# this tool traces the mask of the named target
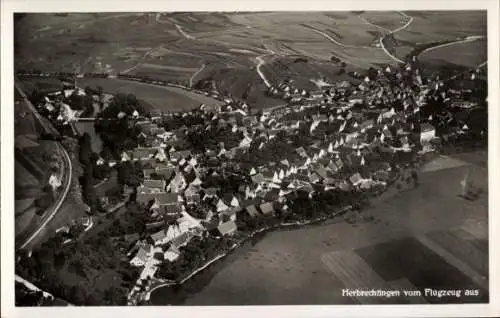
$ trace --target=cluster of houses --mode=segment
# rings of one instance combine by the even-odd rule
[[[77,120],[85,112],[82,110],[76,110],[66,103],[64,101],[69,99],[72,95],[81,96],[86,96],[87,92],[81,88],[65,82],[63,82],[64,89],[46,94],[38,106],[42,110],[47,113],[48,118],[58,124],[65,126]],[[93,94],[92,97],[92,104],[94,111],[90,116],[95,117],[97,113],[109,105],[113,97],[111,94],[104,94],[100,97]],[[100,107],[102,101],[102,109]]]
[[[134,113],[134,122],[140,129],[141,142],[139,147],[122,153],[120,161],[140,161],[145,179],[136,190],[136,201],[144,206],[152,221],[146,225],[149,236],[141,241],[138,235],[129,238],[133,247],[128,253],[131,265],[143,268],[137,283],[155,276],[159,264],[166,261],[173,262],[179,257],[181,250],[195,236],[213,235],[219,237],[234,235],[238,230],[238,220],[274,216],[277,212],[286,213],[297,191],[308,192],[311,198],[315,192],[334,190],[369,189],[376,186],[386,187],[396,163],[382,160],[377,152],[381,149],[387,153],[412,159],[414,154],[432,151],[436,132],[432,118],[421,118],[419,109],[433,98],[453,99],[456,103],[460,98],[460,93],[443,89],[443,81],[439,79],[423,79],[419,72],[408,65],[404,70],[379,70],[375,78],[366,77],[325,86],[321,91],[307,92],[286,83],[271,88],[271,94],[285,94],[290,105],[258,115],[249,114],[247,105],[228,100],[223,107],[215,108],[202,105],[198,110],[182,113],[183,118],[201,116],[203,123],[168,131],[159,124],[164,118],[140,118]],[[204,134],[221,127],[230,129],[233,137],[241,136],[241,140],[231,146],[223,140],[218,140],[202,153],[189,148],[186,137],[189,132]],[[278,142],[287,144],[287,151],[272,160],[239,160],[250,152],[273,153]],[[239,183],[230,188],[220,185],[230,176],[236,176]],[[303,144],[297,145],[292,142],[297,135],[303,137]],[[102,159],[98,159],[98,165],[107,163]],[[119,162],[107,162],[111,167]],[[203,213],[191,213],[195,208]]]
[[[311,193],[333,189],[367,189],[377,185],[385,186],[392,168],[390,163],[381,161],[374,152],[374,148],[382,148],[391,153],[413,153],[417,147],[422,152],[432,151],[432,140],[436,138],[436,130],[426,119],[414,121],[429,95],[439,92],[440,83],[424,83],[418,73],[414,74],[414,84],[419,86],[418,90],[404,85],[390,86],[389,77],[399,75],[388,68],[380,72],[376,80],[366,78],[356,86],[344,81],[317,94],[307,94],[310,102],[288,107],[277,116],[272,113],[265,113],[260,117],[245,114],[244,120],[227,119],[215,121],[207,116],[204,125],[207,131],[214,125],[231,126],[234,133],[242,133],[242,140],[235,146],[227,149],[222,141],[216,149],[207,149],[205,154],[193,153],[190,149],[176,149],[189,127],[167,132],[152,121],[146,120],[137,122],[147,145],[122,154],[122,161],[141,161],[145,180],[137,189],[137,201],[145,205],[154,220],[160,225],[161,229],[151,235],[148,245],[140,247],[130,262],[137,266],[146,266],[148,275],[154,272],[155,262],[148,262],[155,253],[162,252],[165,260],[175,261],[179,254],[179,247],[187,243],[191,237],[202,234],[205,230],[220,236],[233,234],[237,229],[236,219],[243,214],[250,218],[265,215],[272,216],[278,210],[288,210],[287,203],[297,189]],[[292,153],[284,154],[280,161],[247,166],[238,162],[238,156],[247,152],[252,145],[257,144],[260,151],[271,151],[277,134],[281,132],[290,137],[303,132],[304,125],[307,129],[310,142],[295,148]],[[237,191],[206,185],[208,180],[215,178],[224,178],[229,172],[243,177]],[[193,205],[207,210],[203,218],[196,219],[188,213]],[[176,223],[165,228],[164,217],[175,218]],[[402,107],[383,107],[400,101]],[[230,166],[238,168],[238,173],[227,171]],[[290,91],[289,86],[279,86],[286,91]],[[202,105],[200,112],[209,112]],[[303,94],[294,90],[290,94]],[[185,116],[195,116],[190,112]]]
[[[274,85],[270,86],[268,90],[269,95],[273,97],[280,98],[288,102],[293,104],[299,103],[305,101],[308,97],[314,98],[320,95],[320,96],[324,95],[322,91],[317,91],[309,92],[302,88],[302,89],[298,88],[293,85],[293,81],[285,81],[276,86]]]

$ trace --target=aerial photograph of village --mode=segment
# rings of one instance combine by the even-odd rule
[[[487,11],[270,11],[246,12],[216,12],[14,13],[15,279],[15,306],[87,306],[429,304],[489,303],[488,208],[488,110]]]

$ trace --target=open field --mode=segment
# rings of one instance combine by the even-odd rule
[[[25,248],[28,249],[36,249],[41,243],[46,242],[49,238],[53,236],[55,231],[59,228],[65,225],[71,224],[72,221],[80,217],[86,216],[86,205],[83,203],[81,195],[81,187],[77,178],[83,173],[78,160],[78,151],[68,151],[73,168],[72,175],[72,180],[68,181],[71,183],[70,188],[65,200],[61,205],[58,212],[54,216],[37,235]],[[40,219],[37,219],[37,223],[32,224],[39,226]]]
[[[91,87],[101,86],[106,93],[130,93],[135,95],[139,100],[144,101],[147,106],[167,112],[170,111],[178,111],[197,107],[203,103],[209,105],[219,104],[221,102],[212,98],[192,92],[184,90],[180,88],[154,85],[118,79],[85,78],[78,81],[78,85],[83,86],[93,86]]]
[[[33,90],[52,92],[62,89],[63,86],[61,80],[54,78],[23,78],[21,81],[23,85],[23,89],[28,96],[30,95]]]
[[[14,115],[14,132],[16,137],[22,135],[30,135],[37,134],[37,124],[34,118],[31,113],[30,113],[25,110],[19,109],[19,111],[16,111]]]
[[[39,180],[31,173],[17,160],[16,159],[15,166],[15,175],[16,185],[21,188],[31,187],[35,187],[39,186],[41,180]]]
[[[487,60],[487,41],[483,40],[469,42],[452,44],[424,52],[419,57],[419,61],[425,64],[433,64],[433,65],[445,63],[452,63],[452,64],[474,68],[483,62]]]
[[[15,235],[16,237],[24,232],[28,229],[30,225],[35,225],[39,222],[40,218],[36,213],[38,209],[34,207],[28,209],[22,213],[16,215],[15,222]]]
[[[129,14],[102,16],[95,19],[95,14],[71,14],[65,17],[55,17],[49,14],[29,15],[18,21],[16,28],[19,65],[63,68],[79,66],[81,71],[96,71],[109,65],[109,70],[122,71],[141,63],[178,66],[192,65],[224,58],[231,64],[249,64],[249,57],[239,52],[241,50],[258,54],[266,51],[265,45],[278,53],[295,54],[299,51],[306,56],[328,59],[334,53],[364,60],[367,55],[365,51],[377,41],[378,37],[389,29],[400,27],[407,19],[398,12],[365,12],[361,14],[350,12],[322,13],[285,12],[229,13],[214,14],[200,13],[180,13],[163,15],[149,14]],[[405,29],[397,33],[397,39],[417,44],[439,40],[453,39],[459,36],[485,34],[485,14],[480,12],[407,12],[410,16],[415,13],[414,21]],[[325,33],[337,42],[328,41],[324,36],[312,29]],[[344,52],[346,48],[358,49],[360,55],[355,51]],[[177,26],[181,27],[184,33],[178,32]],[[70,66],[69,59],[76,62]],[[379,58],[375,57],[375,63],[379,63]],[[441,21],[446,21],[446,25],[441,25]],[[58,46],[50,45],[57,41]],[[373,59],[367,59],[368,65]]]
[[[268,107],[258,102],[275,103],[263,96],[267,86],[259,84],[262,80],[256,75],[257,57],[262,57],[266,64],[282,59],[301,56],[316,62],[325,69],[324,73],[335,81],[333,67],[326,66],[333,55],[346,63],[346,70],[351,71],[398,63],[378,46],[380,37],[403,26],[413,18],[407,27],[397,31],[387,49],[401,60],[418,45],[439,41],[454,40],[458,37],[486,34],[486,14],[480,11],[456,12],[411,11],[403,13],[393,11],[385,12],[227,12],[211,13],[201,12],[156,14],[71,14],[62,17],[49,14],[28,15],[16,22],[16,67],[22,69],[33,68],[62,71],[125,73],[142,75],[186,84],[214,80],[218,89],[260,107]],[[179,101],[186,106],[174,106],[175,110],[193,106],[182,97],[168,98],[163,102],[156,96],[144,101],[156,107],[169,109]],[[307,75],[319,73],[314,62],[302,66],[300,72],[305,78],[299,80],[307,89],[310,79]],[[273,66],[263,65],[262,69],[277,80],[282,80],[289,75],[287,70],[274,70]],[[200,73],[196,73],[203,65],[207,65]]]
[[[416,12],[410,11],[405,13],[414,18],[413,22],[406,29],[402,30],[395,35],[398,40],[403,40],[417,44],[439,41],[454,40],[458,37],[472,36],[477,35],[486,35],[486,13],[483,11],[434,11]]]
[[[394,30],[401,26],[405,23],[405,18],[401,14],[397,12],[375,11],[366,11],[360,14],[360,19],[365,19],[369,23],[374,24],[380,26],[381,31]]]
[[[481,291],[479,297],[440,300],[448,302],[487,302],[488,219],[487,170],[470,163],[484,157],[484,153],[468,153],[469,160],[437,158],[438,170],[419,173],[420,186],[397,195],[389,201],[381,202],[361,213],[359,217],[343,222],[315,226],[294,230],[268,233],[262,240],[239,253],[229,256],[219,273],[213,274],[207,286],[200,292],[189,296],[185,301],[185,305],[246,305],[325,304],[368,303],[374,299],[341,297],[341,289],[377,285],[394,289],[423,288],[431,286],[435,288],[477,288]],[[467,201],[459,197],[460,181],[468,169],[475,183],[485,191],[477,201]],[[162,295],[161,289],[152,294],[153,304],[164,304],[168,302],[168,294]],[[436,303],[438,299],[427,297],[412,300],[418,303]],[[376,300],[376,302],[403,303],[409,299]],[[472,259],[466,255],[475,255]]]

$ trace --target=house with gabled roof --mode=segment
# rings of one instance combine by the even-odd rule
[[[349,179],[350,182],[355,186],[356,186],[362,183],[363,180],[360,174],[358,173],[356,173],[352,175]]]
[[[240,206],[240,202],[239,201],[236,197],[237,196],[233,196],[230,202],[230,206],[234,207],[238,207]]]
[[[145,179],[151,179],[152,174],[155,173],[155,169],[151,168],[146,168],[144,169],[143,170],[143,174]]]
[[[166,251],[164,253],[164,259],[170,261],[170,262],[174,262],[180,255],[180,254],[179,250],[173,247],[171,247]]]
[[[254,184],[260,184],[265,182],[265,181],[264,177],[262,173],[258,173],[256,174],[251,176],[251,179]]]
[[[163,208],[163,210],[166,215],[173,216],[179,215],[183,210],[182,208],[183,208],[182,204],[168,204],[170,205],[165,205]]]
[[[190,150],[181,150],[179,151],[173,151],[169,153],[171,161],[179,163],[182,159],[186,160],[192,155]]]
[[[138,267],[144,266],[147,261],[148,256],[149,252],[146,248],[142,247],[140,247],[138,251],[134,257],[130,262],[131,265]]]
[[[268,202],[260,205],[260,207],[259,207],[263,215],[273,215],[275,214],[274,207],[272,202]]]
[[[154,174],[163,178],[166,182],[170,182],[175,173],[175,169],[171,167],[163,167],[154,170]]]
[[[229,220],[236,221],[238,213],[243,209],[239,207],[230,207],[230,208],[220,212],[219,215],[219,216],[223,223],[224,222],[229,221]]]
[[[122,152],[121,156],[121,160],[122,162],[126,162],[131,160],[129,155],[125,152]]]
[[[245,209],[245,210],[250,217],[258,217],[260,214],[257,209],[255,205],[248,205]]]
[[[362,132],[364,132],[368,129],[369,129],[373,127],[375,123],[373,119],[368,119],[364,121],[363,121],[359,127]]]
[[[222,199],[220,199],[217,201],[216,208],[217,212],[220,212],[228,209],[229,207],[230,206],[226,205]]]
[[[158,192],[145,192],[143,191],[139,192],[138,190],[137,194],[136,201],[137,202],[141,204],[148,205],[153,199],[154,201],[155,196],[159,194]]]
[[[321,164],[319,164],[315,169],[315,173],[320,177],[323,179],[327,178],[328,176],[328,172],[326,168]]]
[[[308,178],[309,182],[313,183],[317,183],[320,182],[321,179],[319,175],[314,172],[310,173],[309,172]]]
[[[149,159],[153,158],[157,151],[157,149],[153,148],[149,148],[137,147],[139,148],[134,148],[132,151],[132,158],[135,160],[142,160]]]
[[[296,149],[297,154],[299,154],[299,156],[304,157],[308,157],[308,155],[306,151],[303,147],[300,147]]]
[[[217,195],[217,193],[219,189],[214,187],[209,187],[211,188],[207,188],[201,189],[204,191],[204,195],[203,199],[215,198],[219,197]]]
[[[166,186],[166,184],[165,180],[146,179],[142,182],[143,187],[147,188],[158,189],[161,191],[164,191]]]
[[[421,143],[427,143],[435,137],[435,127],[432,125],[428,123],[425,123],[421,125],[421,130],[420,139]]]
[[[266,192],[263,198],[266,201],[275,201],[279,199],[279,196],[280,188],[272,188],[272,189]]]
[[[177,205],[179,202],[179,195],[175,193],[171,193],[163,192],[164,193],[159,193],[154,195],[154,202],[152,208],[157,208],[168,205]]]
[[[192,236],[193,235],[189,232],[183,232],[183,233],[171,240],[171,246],[177,249],[178,249],[183,246],[184,246],[191,240]]]
[[[172,192],[177,193],[181,192],[186,188],[187,184],[186,180],[184,176],[181,172],[177,172],[174,178],[172,179],[167,188],[167,190]]]
[[[213,228],[210,229],[210,231],[213,235],[220,236],[228,236],[234,234],[237,230],[237,226],[235,222],[231,220],[228,220],[230,221],[220,223],[217,227]]]

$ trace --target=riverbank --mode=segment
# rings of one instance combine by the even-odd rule
[[[295,222],[283,223],[273,226],[260,229],[244,236],[242,240],[232,246],[226,253],[220,254],[208,261],[203,265],[178,282],[167,281],[162,279],[157,279],[153,280],[146,286],[144,291],[135,296],[132,292],[129,296],[130,301],[129,305],[134,305],[150,301],[151,295],[156,289],[173,287],[178,288],[201,272],[219,261],[223,261],[225,257],[232,254],[236,250],[248,242],[253,240],[261,235],[271,231],[288,230],[305,226],[319,224],[343,214],[351,210],[352,206],[349,205],[340,209],[331,215],[323,216],[313,220],[309,220],[301,222]]]
[[[299,222],[294,222],[282,223],[276,226],[260,229],[251,233],[240,242],[234,246],[226,253],[217,257],[204,265],[179,283],[166,283],[147,290],[142,294],[141,301],[137,304],[160,305],[183,305],[187,298],[203,290],[210,282],[214,276],[232,263],[238,260],[252,249],[251,248],[263,240],[268,234],[272,234],[280,232],[292,232],[303,229],[312,228],[319,226],[326,226],[345,221],[351,222],[351,219],[359,217],[361,212],[357,211],[354,215],[347,217],[345,215],[353,211],[352,206],[348,205],[336,211],[330,215],[320,217],[316,219]],[[403,192],[408,190],[408,188],[402,188],[398,189],[395,184],[385,189],[387,190],[380,195],[371,199],[370,204],[377,204],[385,201]]]
[[[250,233],[243,233],[243,238],[231,247],[227,252],[208,261],[203,265],[177,283],[167,282],[161,279],[156,279],[152,280],[145,286],[143,291],[129,294],[129,305],[141,304],[150,302],[152,293],[156,292],[162,288],[168,288],[178,290],[182,288],[184,283],[211,266],[223,261],[229,255],[249,241],[254,241],[255,245],[255,238],[268,232],[272,232],[282,230],[288,230],[300,228],[311,225],[320,224],[344,214],[352,210],[352,205],[347,205],[337,210],[330,214],[321,216],[312,220],[289,222],[282,223],[260,229]],[[382,202],[399,193],[406,190],[409,187],[414,185],[402,181],[408,179],[411,173],[408,169],[403,169],[399,175],[387,186],[383,192],[376,195],[372,195],[370,199],[370,204],[374,204],[377,202]],[[420,162],[421,165],[435,156],[435,154],[428,153],[423,155]],[[203,284],[195,290],[201,290]],[[175,300],[175,304],[183,301]],[[196,282],[194,285],[198,285]]]
[[[150,290],[147,304],[160,305],[210,305],[267,304],[270,300],[255,298],[255,300],[243,297],[238,304],[229,298],[229,286],[221,287],[222,282],[239,290],[239,283],[233,278],[245,275],[245,282],[240,285],[252,285],[261,280],[272,280],[272,274],[285,277],[279,284],[296,284],[294,288],[301,288],[297,282],[292,283],[289,275],[311,276],[300,281],[310,280],[320,285],[326,280],[332,279],[317,260],[300,255],[312,253],[315,257],[339,244],[362,246],[375,242],[404,237],[425,229],[440,229],[442,224],[452,222],[458,216],[458,225],[462,220],[466,227],[475,229],[474,219],[462,212],[450,217],[444,214],[434,215],[438,210],[448,207],[455,211],[464,205],[456,194],[459,190],[454,186],[443,186],[450,182],[458,186],[464,170],[477,166],[476,161],[469,160],[462,165],[449,167],[441,167],[439,171],[428,172],[427,165],[436,160],[442,161],[443,157],[436,153],[420,163],[419,184],[409,183],[400,188],[395,183],[380,195],[370,200],[371,206],[360,213],[353,213],[341,218],[336,214],[311,221],[280,224],[279,228],[263,229],[255,232],[231,251],[206,266],[181,284],[172,284]],[[317,299],[310,300],[303,304],[319,303],[323,304],[331,303],[331,299],[324,295],[318,295]],[[287,295],[285,291],[282,296],[285,303],[296,304],[303,303],[294,296]],[[474,156],[481,152],[457,154],[452,157],[460,158]],[[211,296],[220,292],[228,297],[215,300],[216,296]],[[350,299],[336,298],[337,303],[350,303]],[[427,208],[424,212],[412,215],[418,207]],[[272,294],[277,297],[272,303],[280,299],[280,291],[276,290]],[[265,243],[264,237],[269,237],[273,243]],[[480,214],[488,210],[480,205]],[[254,246],[266,246],[265,252]],[[219,280],[213,283],[215,287],[210,287],[215,276]],[[280,244],[272,247],[267,244]],[[436,200],[443,201],[436,204]],[[309,251],[318,248],[318,251]],[[284,243],[287,247],[282,249]],[[294,276],[293,280],[299,279]]]
[[[153,288],[147,288],[139,298],[138,304],[169,305],[180,305],[184,303],[186,297],[200,291],[209,283],[211,278],[221,270],[228,264],[224,264],[229,256],[234,256],[233,260],[238,259],[238,257],[248,251],[249,243],[251,247],[261,241],[267,233],[273,233],[283,231],[292,231],[309,227],[333,224],[345,220],[345,218],[338,218],[354,210],[350,204],[341,208],[329,215],[322,216],[312,220],[282,223],[275,226],[268,227],[254,231],[232,247],[229,251],[209,261],[186,278],[179,283],[166,283],[158,285],[152,284]],[[370,204],[375,204],[378,202],[383,202],[396,195],[408,189],[406,187],[399,188],[394,184],[391,186],[387,187],[385,192],[371,199]],[[164,297],[168,299],[168,303],[158,299]],[[184,286],[191,280],[196,280],[188,286]],[[157,298],[153,292],[163,296]]]
[[[418,289],[433,285],[443,288],[463,288],[474,286],[468,277],[450,265],[448,258],[443,258],[418,240],[422,236],[435,240],[437,245],[446,244],[445,248],[454,254],[469,249],[469,245],[487,246],[487,192],[476,202],[465,201],[458,196],[461,178],[468,169],[482,188],[487,189],[486,170],[471,163],[459,166],[447,167],[432,171],[425,170],[419,173],[419,186],[402,191],[389,193],[358,215],[351,213],[345,223],[342,218],[337,218],[338,222],[296,229],[292,231],[273,231],[266,234],[265,238],[241,248],[236,254],[225,259],[223,264],[216,266],[181,288],[159,290],[151,295],[151,303],[155,305],[175,304],[180,305],[278,305],[351,304],[355,301],[341,295],[342,288],[352,288],[356,281],[371,287],[377,281],[382,281],[396,289]],[[487,251],[482,253],[474,252],[480,265],[487,257]],[[342,274],[345,268],[350,268],[348,276]],[[479,298],[471,301],[483,301],[484,297]],[[451,242],[450,237],[457,237],[456,241]]]

